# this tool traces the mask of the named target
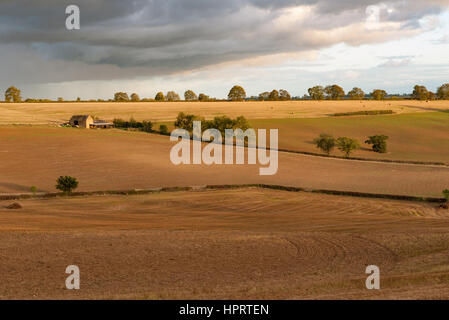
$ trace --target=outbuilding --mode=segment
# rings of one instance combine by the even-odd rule
[[[88,115],[75,115],[73,116],[72,116],[69,123],[72,126],[83,128],[88,128],[88,129],[94,124],[94,120],[92,116]]]

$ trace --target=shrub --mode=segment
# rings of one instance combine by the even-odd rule
[[[192,114],[186,114],[182,112],[181,111],[178,115],[176,120],[174,124],[175,128],[178,128],[183,129],[189,132],[193,132],[193,122],[196,121],[200,121],[204,120]]]
[[[394,114],[396,113],[392,110],[373,110],[369,111],[360,111],[352,112],[336,113],[331,116],[333,116],[337,117],[342,116],[348,116],[367,115],[381,115]]]
[[[32,186],[31,185],[30,190],[33,194],[36,194],[37,190],[37,187],[36,186]]]
[[[78,182],[76,178],[69,176],[60,176],[57,180],[56,189],[63,191],[65,193],[69,193],[71,192],[78,187]]]
[[[153,123],[150,121],[143,121],[142,124],[142,128],[141,126],[142,131],[150,133],[154,131],[152,130],[153,126]]]
[[[349,158],[350,154],[354,151],[360,148],[360,145],[358,141],[354,139],[346,137],[341,137],[337,139],[337,145],[338,149],[344,153],[347,158]]]
[[[377,135],[373,136],[369,137],[370,138],[364,142],[367,144],[372,145],[372,148],[374,152],[381,153],[386,153],[387,151],[387,144],[386,140],[390,137],[383,135]]]
[[[449,190],[447,189],[446,189],[442,192],[444,197],[448,202],[449,200]]]
[[[168,129],[167,125],[162,124],[162,125],[159,126],[159,132],[164,135],[168,134]]]
[[[324,134],[319,134],[321,135],[312,142],[316,145],[316,147],[320,149],[328,155],[329,155],[331,151],[335,148],[336,143],[335,139],[332,135]]]

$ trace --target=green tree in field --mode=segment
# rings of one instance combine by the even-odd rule
[[[447,84],[444,84],[440,87],[438,88],[437,93],[436,95],[438,99],[443,100],[449,100],[449,83],[445,83]]]
[[[198,95],[197,97],[196,93],[191,90],[188,90],[184,93],[185,101],[194,101],[198,100]]]
[[[336,142],[335,138],[331,135],[325,134],[320,134],[319,138],[314,139],[313,143],[317,146],[316,147],[320,149],[328,155],[330,154],[335,147],[336,146]]]
[[[183,129],[188,131],[188,132],[192,133],[193,129],[193,122],[196,121],[200,121],[205,120],[192,114],[186,114],[182,112],[181,111],[178,115],[176,120],[174,124],[175,128]]]
[[[13,86],[12,86],[8,88],[5,93],[5,101],[7,102],[11,102],[18,103],[22,101],[21,95],[21,91],[15,87]]]
[[[166,96],[166,100],[170,102],[178,101],[180,100],[180,96],[175,92],[173,91],[169,91]]]
[[[132,93],[131,96],[131,101],[135,102],[139,102],[140,100],[140,98],[138,94],[136,93]]]
[[[123,92],[118,92],[114,94],[114,101],[117,102],[126,102],[130,100],[128,94]]]
[[[361,147],[358,141],[354,139],[346,137],[340,137],[339,139],[338,137],[336,144],[339,150],[343,152],[348,159],[350,155],[350,154]]]
[[[37,188],[36,186],[32,186],[31,185],[30,190],[33,194],[34,196],[36,194],[38,189]]]
[[[385,90],[375,89],[371,94],[371,95],[374,100],[379,100],[377,101],[384,100],[387,94]]]
[[[279,91],[279,100],[282,101],[287,101],[291,100],[291,96],[289,92],[286,90],[282,89],[280,90]]]
[[[309,88],[308,90],[309,96],[310,96],[312,100],[323,100],[325,96],[324,87],[320,86],[316,86],[312,88]]]
[[[209,100],[210,98],[206,94],[200,93],[198,97],[198,100],[202,102],[210,101]]]
[[[268,101],[270,96],[270,92],[262,92],[264,93],[260,93],[258,97],[258,100],[261,101]]]
[[[248,121],[245,117],[241,116],[236,118],[237,119],[232,119],[226,116],[219,116],[221,117],[216,117],[211,121],[205,121],[203,130],[204,129],[216,129],[221,132],[221,133],[224,138],[226,129],[230,129],[234,130],[239,129],[245,131],[250,128],[250,125]]]
[[[324,90],[327,99],[332,100],[339,100],[346,95],[342,87],[339,86],[334,84],[334,85],[327,86]]]
[[[65,193],[70,193],[78,187],[78,182],[76,178],[69,176],[60,176],[57,180],[56,189],[57,189]]]
[[[165,97],[163,93],[162,92],[158,92],[155,97],[155,100],[158,101],[165,101]]]
[[[228,95],[228,100],[235,101],[243,101],[246,97],[246,93],[242,86],[235,85],[230,91]]]
[[[278,101],[279,99],[279,92],[276,90],[275,90],[271,91],[271,92],[268,99],[270,101]]]
[[[442,193],[445,199],[449,202],[449,189],[446,189],[442,191]]]
[[[381,153],[386,153],[387,151],[387,141],[389,138],[388,136],[382,135],[377,135],[373,136],[369,137],[370,138],[364,142],[367,144],[372,145],[372,148],[374,152]]]
[[[160,133],[166,135],[164,134],[168,134],[168,129],[167,125],[161,124],[159,127],[159,131]]]
[[[425,86],[422,86],[416,85],[412,94],[412,99],[423,101],[429,99],[429,92]]]
[[[153,132],[153,123],[150,121],[142,121],[142,127],[141,129],[142,131],[150,133]]]
[[[351,99],[354,100],[360,100],[364,99],[365,95],[364,91],[361,89],[357,87],[354,87],[348,94]]]

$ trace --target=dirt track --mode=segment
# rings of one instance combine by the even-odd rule
[[[435,209],[431,204],[344,197],[254,189],[239,190],[166,193],[142,196],[117,196],[21,201],[23,209],[15,211],[0,208],[0,298],[63,298],[214,299],[300,299],[347,298],[352,299],[449,298],[449,211]],[[81,290],[76,292],[64,290],[65,268],[72,263],[81,268]],[[373,263],[381,268],[381,292],[365,290],[365,267]]]
[[[72,175],[80,181],[79,191],[138,189],[167,186],[188,186],[212,184],[239,184],[260,183],[323,189],[407,195],[441,196],[441,191],[449,187],[449,168],[413,165],[350,161],[291,154],[279,154],[279,172],[274,176],[259,176],[259,165],[209,166],[202,165],[174,166],[169,159],[171,147],[175,144],[170,142],[168,137],[116,130],[100,131],[65,128],[31,127],[0,127],[0,193],[18,193],[29,192],[31,186],[37,186],[39,190],[48,192],[55,191],[55,180],[62,175]]]

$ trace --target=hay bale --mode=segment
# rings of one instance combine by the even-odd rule
[[[6,209],[13,209],[11,210],[21,209],[22,207],[19,203],[15,202],[17,203],[14,203],[6,207]]]

